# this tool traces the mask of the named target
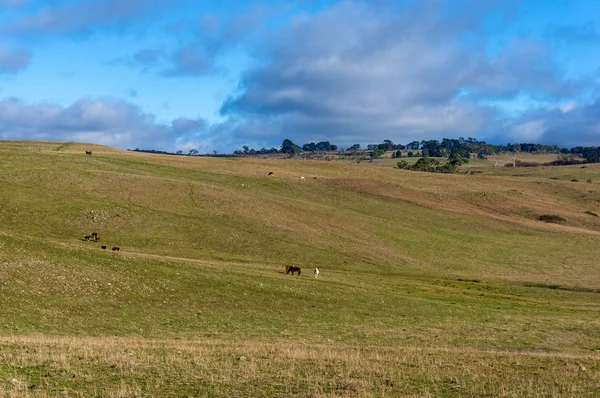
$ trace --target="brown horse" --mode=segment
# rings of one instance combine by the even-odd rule
[[[298,276],[300,276],[301,270],[301,268],[296,266],[286,266],[285,271],[286,269],[286,274],[292,273],[293,276],[296,271],[298,274]]]

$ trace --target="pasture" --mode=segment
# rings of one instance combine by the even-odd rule
[[[446,175],[397,170],[380,162],[355,163],[331,161],[241,158],[234,159],[152,155],[74,143],[0,141],[0,396],[284,396],[313,397],[344,396],[466,396],[600,396],[600,268],[600,165],[511,169],[487,164],[471,166],[479,173]],[[566,220],[555,224],[537,220],[542,215],[558,215]],[[302,268],[301,276],[287,275],[284,267],[294,264]],[[102,242],[85,240],[94,231]],[[313,268],[319,267],[319,278],[313,278]]]

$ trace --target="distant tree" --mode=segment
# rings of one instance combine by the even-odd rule
[[[339,150],[338,149],[337,145],[333,144],[330,145],[330,150],[333,151]]]
[[[445,153],[444,149],[439,141],[435,140],[429,140],[427,141],[425,140],[421,142],[421,148],[423,149],[424,157],[444,157]]]
[[[384,140],[382,144],[377,145],[377,149],[385,151],[389,151],[394,149],[394,144],[391,140],[387,139],[388,140]]]
[[[415,156],[416,155],[412,152],[414,151],[409,151],[407,155],[407,156],[411,158]]]
[[[372,150],[374,151],[370,152],[370,157],[373,159],[377,159],[381,157],[384,153],[386,151],[380,150]]]
[[[281,148],[281,152],[284,153],[293,155],[298,153],[301,149],[289,139],[285,139],[282,144]]]
[[[395,155],[396,158],[401,158],[402,156],[402,154],[400,150],[397,150],[395,153],[396,157]]]
[[[324,141],[316,144],[316,149],[319,151],[327,151],[331,150],[331,145],[329,141]]]
[[[420,142],[418,141],[414,141],[406,145],[406,149],[411,150],[418,150],[420,147]]]
[[[355,144],[351,146],[346,150],[350,151],[354,151],[359,150],[361,149],[361,145],[359,144]]]
[[[397,157],[396,152],[392,152],[392,157],[391,155],[392,159],[398,158]]]
[[[193,156],[198,155],[198,150],[196,149],[190,149],[188,152],[188,156]]]
[[[588,163],[599,163],[600,161],[600,147],[584,147],[582,150],[582,155]]]
[[[248,154],[249,150],[249,147],[246,145],[245,145],[241,148],[243,149],[243,153]]]
[[[561,154],[569,154],[570,152],[571,151],[567,148],[562,148],[560,151]]]
[[[183,151],[182,150],[178,150],[177,152],[176,150],[176,155],[182,155],[183,153]]]
[[[304,151],[308,151],[312,152],[316,151],[317,148],[315,143],[313,142],[309,143],[307,143],[303,145],[302,150]]]

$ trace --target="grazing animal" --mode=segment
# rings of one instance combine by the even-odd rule
[[[108,247],[106,245],[102,245],[101,247],[102,249],[106,249]]]
[[[120,251],[120,248],[118,247],[114,247],[113,246],[112,251]]]
[[[275,174],[273,172],[269,172],[268,174],[269,176]]]
[[[303,176],[301,176],[300,179],[305,179],[305,177]]]
[[[91,238],[97,242],[101,241],[100,240],[100,238],[97,232],[92,232],[91,234]]]
[[[92,236],[84,236],[84,239],[88,241],[92,239]]]
[[[315,268],[314,271],[314,277],[317,278],[318,278],[319,272],[318,268]]]
[[[92,151],[85,151],[86,155],[92,156]]]
[[[293,276],[296,271],[298,274],[298,276],[300,276],[301,270],[301,268],[296,266],[286,266],[286,274],[292,273]]]

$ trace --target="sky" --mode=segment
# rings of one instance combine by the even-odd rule
[[[148,149],[230,153],[246,144],[255,149],[278,147],[286,137],[298,144],[327,141],[344,148],[356,143],[364,145],[389,139],[396,143],[445,138],[472,137],[492,143],[531,142],[567,146],[600,144],[600,0],[351,0],[343,1],[329,0],[0,0],[0,139],[15,139],[89,142],[125,149]]]

